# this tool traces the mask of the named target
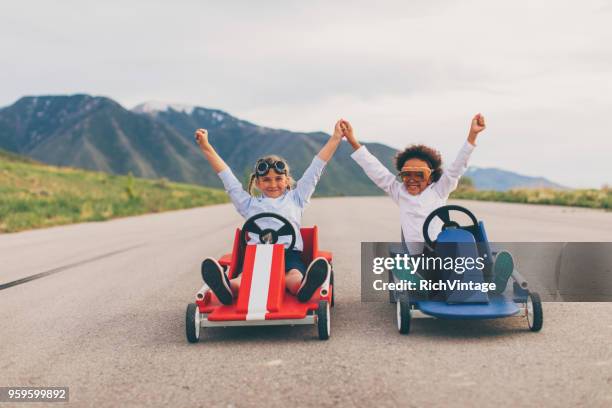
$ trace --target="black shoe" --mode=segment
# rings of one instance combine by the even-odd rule
[[[226,305],[231,305],[233,301],[233,296],[229,280],[225,274],[222,268],[216,260],[211,258],[207,258],[202,262],[201,271],[202,277],[204,281],[221,302]]]
[[[493,268],[494,272],[494,282],[496,285],[495,293],[499,294],[504,292],[506,288],[508,282],[513,272],[514,268],[514,263],[512,255],[506,251],[502,251],[497,254],[495,259]]]
[[[307,270],[300,287],[297,293],[297,297],[300,302],[307,302],[312,297],[315,292],[325,281],[329,273],[330,268],[329,264],[325,258],[319,257],[312,262]]]

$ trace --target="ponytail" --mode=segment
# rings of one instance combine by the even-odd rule
[[[251,173],[249,180],[247,191],[252,197],[253,195],[254,197],[256,188],[254,184],[256,178],[256,174],[255,173]]]

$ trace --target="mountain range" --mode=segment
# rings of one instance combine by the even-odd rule
[[[472,166],[466,172],[464,176],[469,177],[473,182],[475,188],[479,190],[483,190],[506,191],[512,189],[533,189],[544,188],[562,190],[568,188],[550,181],[542,177],[535,177],[522,175],[512,172],[496,168],[483,168]]]
[[[328,134],[322,132],[302,133],[264,127],[237,118],[220,110],[186,106],[146,103],[129,110],[110,98],[81,94],[52,96],[27,96],[0,110],[0,148],[54,165],[78,167],[92,170],[150,178],[167,178],[171,180],[217,187],[221,187],[220,181],[207,163],[193,139],[194,129],[208,128],[210,141],[241,181],[246,181],[257,158],[267,154],[278,154],[289,161],[294,175],[299,177],[328,138]],[[372,195],[381,193],[349,156],[352,150],[347,143],[342,143],[317,187],[317,195]],[[496,169],[469,169],[476,188],[506,189],[518,186],[558,186],[544,179],[530,184],[522,176]],[[393,171],[392,164],[395,149],[379,143],[366,143],[368,149]]]

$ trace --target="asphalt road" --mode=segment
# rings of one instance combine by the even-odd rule
[[[494,321],[452,322],[417,318],[408,337],[397,334],[393,304],[360,302],[359,250],[361,241],[395,241],[399,233],[397,210],[389,199],[381,198],[316,199],[305,212],[304,225],[319,224],[321,248],[333,251],[336,276],[336,307],[332,312],[332,338],[326,342],[318,341],[315,327],[206,328],[200,344],[187,344],[184,332],[184,310],[201,284],[198,267],[203,257],[229,252],[234,230],[242,221],[230,205],[218,206],[12,234],[0,235],[0,285],[42,273],[40,278],[0,290],[0,386],[70,386],[71,405],[103,407],[132,406],[384,406],[612,406],[612,303],[545,303],[543,331],[532,334],[521,317]],[[462,202],[487,223],[489,237],[498,241],[612,241],[612,214],[592,210],[491,203]]]

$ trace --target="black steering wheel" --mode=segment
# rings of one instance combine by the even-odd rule
[[[433,219],[437,217],[441,219],[443,223],[442,230],[453,227],[457,228],[461,227],[456,221],[452,221],[450,217],[450,211],[456,211],[464,213],[471,219],[473,226],[478,227],[478,221],[473,213],[466,208],[456,205],[447,205],[438,208],[430,213],[423,223],[423,236],[427,245],[431,247],[433,242],[430,237],[428,232],[430,224]]]
[[[291,250],[294,248],[296,240],[296,233],[292,224],[286,218],[274,213],[261,213],[253,216],[246,220],[241,231],[241,239],[244,246],[248,242],[247,235],[249,233],[257,234],[261,243],[268,244],[275,244],[280,236],[291,236],[291,243],[287,249]],[[272,229],[270,228],[262,229],[254,222],[262,218],[274,218],[283,223],[283,225],[278,229]]]

